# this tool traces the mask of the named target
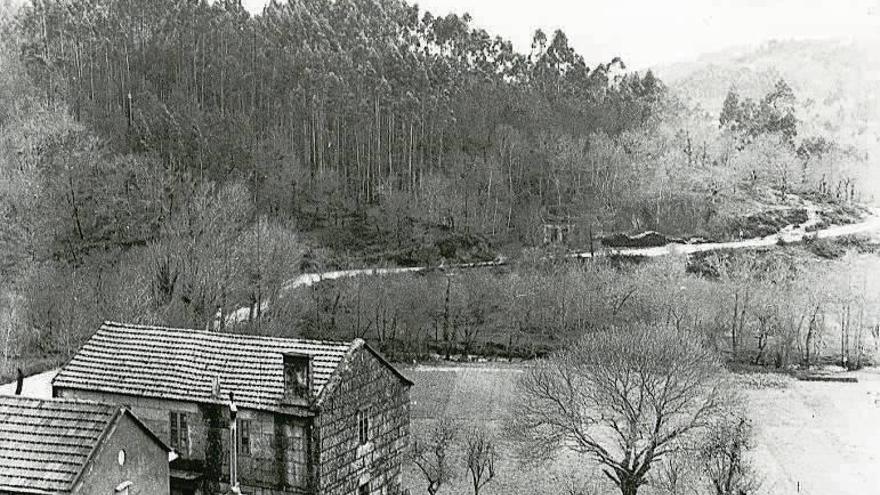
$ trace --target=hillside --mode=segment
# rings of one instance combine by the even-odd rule
[[[705,55],[694,61],[656,68],[656,72],[674,92],[693,104],[698,104],[712,116],[717,118],[728,90],[734,88],[742,95],[756,98],[770,90],[779,78],[785,79],[798,97],[798,117],[801,123],[801,136],[828,134],[843,144],[852,145],[874,156],[880,150],[880,53],[877,49],[880,39],[862,39],[857,41],[821,40],[775,41],[756,48],[742,47]]]
[[[101,320],[142,321],[201,328],[241,306],[261,308],[300,273],[379,266],[423,266],[523,258],[543,249],[549,232],[563,232],[560,249],[587,250],[594,240],[654,231],[673,238],[724,241],[766,236],[808,220],[804,200],[840,214],[825,223],[853,222],[847,211],[865,195],[858,174],[840,167],[851,159],[861,169],[864,161],[847,148],[827,147],[805,157],[799,151],[803,136],[835,138],[822,128],[857,137],[874,135],[859,129],[877,121],[852,85],[871,80],[862,73],[808,86],[811,65],[844,74],[872,55],[838,47],[771,45],[750,55],[721,55],[670,71],[668,84],[651,73],[626,72],[620,59],[589,66],[562,31],[534,32],[534,48],[525,53],[462,16],[426,13],[402,0],[327,2],[274,2],[254,16],[236,2],[191,1],[49,0],[24,6],[16,17],[0,24],[0,193],[0,239],[2,287],[17,303],[14,328],[2,341],[10,361],[67,358]],[[724,128],[671,98],[669,88],[719,102],[732,81],[756,97],[773,98],[766,88],[781,75],[792,79],[794,87],[778,105],[756,117],[749,133]],[[793,140],[789,93],[798,99],[797,111],[818,111],[825,120],[801,117]],[[315,335],[335,333],[335,322],[316,321]],[[785,129],[764,125],[781,117],[789,124]],[[824,96],[842,87],[848,96]]]

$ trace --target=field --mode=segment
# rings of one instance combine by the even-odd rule
[[[762,492],[766,494],[859,495],[875,492],[880,483],[880,429],[876,425],[880,424],[880,370],[858,372],[859,384],[801,382],[786,378],[746,381],[756,384],[745,389],[757,433],[757,445],[753,459],[762,476]],[[428,427],[442,415],[467,423],[483,425],[498,430],[509,415],[509,405],[514,398],[516,378],[523,372],[521,366],[493,364],[461,367],[419,366],[403,370],[416,384],[412,391],[413,430],[417,432]],[[498,468],[498,479],[486,486],[485,495],[563,493],[577,472],[581,483],[597,470],[571,454],[550,462],[547,467],[521,467],[515,458],[515,447],[506,442],[501,449],[505,459]],[[447,495],[471,493],[465,474],[460,468],[458,481],[440,491]],[[406,472],[405,481],[414,495],[426,492],[417,471],[411,466]],[[615,492],[605,479],[594,478],[595,495]],[[644,494],[652,493],[651,487],[644,487]]]
[[[445,417],[458,421],[463,425],[489,428],[499,435],[510,413],[509,405],[514,394],[517,377],[524,371],[521,366],[492,363],[488,365],[442,367],[436,366],[420,366],[403,370],[405,374],[416,383],[412,391],[412,432],[422,431],[429,427],[440,417]],[[503,460],[497,467],[498,477],[481,492],[486,495],[560,493],[560,489],[580,478],[575,476],[578,460],[572,456],[566,456],[547,467],[520,466],[516,458],[516,447],[510,443],[505,442],[501,449]],[[441,494],[466,494],[472,492],[463,467],[459,466],[458,478],[448,487],[441,489]],[[414,495],[427,493],[419,472],[414,466],[409,466],[405,472],[405,483]],[[456,463],[461,459],[460,453],[456,453]]]

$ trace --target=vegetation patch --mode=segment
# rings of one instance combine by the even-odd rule
[[[737,385],[745,389],[752,389],[756,390],[765,389],[781,389],[788,388],[793,380],[789,374],[783,373],[768,372],[763,368],[750,371],[745,371],[738,367],[737,370],[733,375],[735,381]]]
[[[744,216],[727,218],[724,222],[723,231],[726,239],[739,239],[760,238],[775,234],[787,226],[796,226],[807,222],[808,218],[807,210],[802,208],[788,208],[763,211]]]
[[[648,231],[643,233],[632,236],[620,233],[605,236],[600,239],[601,244],[606,247],[619,248],[643,248],[664,246],[673,243],[685,243],[683,239],[667,236],[654,231]]]
[[[422,244],[399,250],[392,250],[385,257],[399,266],[427,266],[441,264],[459,264],[490,261],[497,257],[497,252],[491,248],[489,242],[482,236],[475,234],[457,232],[445,230],[443,232],[433,236],[424,238]]]
[[[804,245],[808,251],[821,258],[830,259],[835,259],[839,258],[845,254],[847,250],[841,243],[835,240],[827,239],[819,239],[808,235],[804,240]]]
[[[818,375],[808,374],[798,374],[797,379],[801,381],[823,382],[846,383],[858,383],[858,378],[853,376]]]
[[[827,195],[805,193],[805,197],[814,201],[818,207],[818,214],[821,222],[827,225],[845,225],[858,222],[871,212],[868,208],[850,201],[837,200]]]
[[[877,252],[880,246],[873,242],[869,236],[863,235],[848,235],[832,238],[818,238],[814,236],[806,236],[803,243],[805,248],[816,256],[825,259],[836,259],[840,258],[849,252],[855,252],[861,254],[868,254]]]

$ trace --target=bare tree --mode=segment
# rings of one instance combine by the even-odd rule
[[[711,429],[702,446],[700,454],[704,474],[710,483],[716,495],[748,495],[756,492],[759,485],[752,466],[745,457],[752,444],[752,428],[750,422],[740,414],[720,419],[715,427]]]
[[[496,462],[498,459],[498,454],[493,436],[484,429],[476,426],[469,430],[465,439],[465,459],[467,469],[471,477],[474,493],[474,495],[479,495],[481,489],[496,477]]]
[[[426,480],[428,495],[435,495],[442,486],[454,478],[455,472],[449,458],[450,450],[454,443],[456,435],[454,423],[447,419],[442,419],[423,436],[415,435],[412,446],[413,461]]]
[[[659,467],[654,482],[661,492],[670,495],[699,495],[701,487],[700,484],[700,475],[697,464],[692,458],[694,453],[690,451],[683,451],[667,457]]]
[[[512,433],[523,440],[524,458],[548,459],[560,449],[567,448],[598,461],[604,474],[619,488],[622,495],[635,495],[647,481],[647,475],[655,462],[678,449],[682,442],[714,424],[714,419],[721,413],[730,393],[717,356],[701,344],[700,339],[691,334],[664,327],[641,327],[632,329],[608,329],[589,332],[576,344],[536,363],[519,382],[519,397],[511,427]]]
[[[558,491],[565,495],[597,495],[601,492],[596,486],[593,479],[579,472],[569,472],[562,476],[554,476],[554,480]]]

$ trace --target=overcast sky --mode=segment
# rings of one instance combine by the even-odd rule
[[[558,28],[563,29],[579,52],[592,64],[620,55],[630,67],[640,68],[693,59],[699,54],[717,51],[728,47],[755,45],[773,39],[834,38],[867,37],[880,35],[880,0],[531,0],[420,0],[419,6],[436,14],[469,12],[477,25],[513,41],[520,50],[527,51],[535,28],[540,28],[549,33]],[[266,0],[243,0],[252,12],[258,12]]]

